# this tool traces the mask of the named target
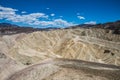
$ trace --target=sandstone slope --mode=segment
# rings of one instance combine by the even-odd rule
[[[24,36],[23,36],[17,40],[14,46],[9,49],[9,55],[16,60],[21,62],[21,63],[25,64],[27,63],[32,64],[39,61],[49,58],[55,58],[55,57],[59,58],[78,59],[95,62],[110,64],[120,65],[120,35],[116,35],[111,33],[106,33],[106,30],[102,29],[89,29],[80,28],[76,29],[72,29],[60,30],[44,31],[40,31],[27,34]]]
[[[94,63],[78,60],[59,59],[50,59],[48,60],[47,60],[39,64],[38,64],[31,66],[28,67],[20,71],[15,73],[9,77],[8,78],[7,80],[119,80],[120,78],[119,73],[120,75],[120,67],[115,66],[111,65],[107,65],[103,64]]]
[[[27,29],[26,27],[25,31],[21,31],[25,28],[17,28],[16,34],[15,32],[14,34],[15,26],[14,28],[10,27],[1,28],[0,27],[0,32],[5,32],[0,34],[0,80],[118,80],[120,79],[119,74],[120,76],[120,44],[119,25],[117,22],[117,28],[115,28],[109,27],[109,25],[114,27],[113,24],[110,23],[102,26],[106,26],[102,28],[99,27],[100,26],[102,25],[97,25],[98,27],[94,27],[92,24],[93,28],[85,27],[83,28],[79,27],[64,29],[55,29],[39,30],[31,28]],[[87,26],[92,26],[90,25],[84,25]],[[30,32],[28,31],[31,30]],[[46,61],[43,60],[48,60]],[[105,63],[103,64],[100,63]]]

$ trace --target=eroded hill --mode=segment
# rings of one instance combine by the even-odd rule
[[[19,28],[21,32],[12,33],[12,27],[11,29],[7,30],[13,34],[9,35],[9,33],[0,35],[0,80],[23,80],[23,78],[15,78],[22,75],[19,74],[25,74],[29,76],[27,71],[24,69],[29,69],[28,65],[29,66],[40,63],[40,62],[45,60],[48,59],[58,58],[62,58],[67,60],[72,59],[78,60],[79,63],[79,64],[83,64],[80,60],[82,60],[90,62],[103,63],[109,65],[106,67],[110,67],[111,63],[113,65],[120,66],[120,42],[119,27],[119,23],[118,21],[115,25],[115,22],[113,27],[117,26],[115,27],[117,28],[111,28],[112,23],[102,25],[103,27],[96,25],[89,25],[90,26],[88,27],[84,27],[88,25],[84,25],[81,27],[73,27],[66,29],[53,29],[39,30],[27,32],[26,31],[22,31],[23,28]],[[94,76],[90,78],[84,78],[85,77],[87,76],[82,73],[79,73],[71,69],[75,68],[71,66],[70,71],[71,72],[77,74],[78,74],[78,78],[77,75],[75,78],[79,80],[79,75],[80,75],[84,75],[82,80],[109,80],[114,80],[109,76],[112,75],[118,75],[119,73],[118,74],[118,70],[116,74],[113,70],[113,72],[110,71],[111,74],[109,74],[109,70],[107,73],[105,72],[106,76],[104,76],[96,78]],[[56,79],[55,77],[58,75],[57,79],[62,76],[67,75],[60,72],[51,76],[49,74],[49,71],[47,72],[46,73],[46,69],[52,71],[51,70],[55,68],[48,67],[50,68],[45,68],[45,72],[45,75],[49,75],[49,76],[44,79],[45,80],[49,80]],[[25,80],[35,80],[34,76],[30,79],[25,78]],[[72,80],[72,77],[68,77],[72,75],[73,74],[69,74],[66,79],[71,78]],[[66,70],[68,71],[64,70],[62,71],[68,73],[69,69]],[[39,72],[38,72],[33,75],[38,75]],[[91,63],[86,63],[84,64],[89,64],[94,65]],[[42,80],[42,79],[37,78],[36,80]],[[17,72],[17,76],[13,74]],[[64,64],[66,64],[72,61],[69,61]],[[64,65],[68,67],[70,66],[68,65]],[[101,67],[101,64],[97,66]],[[115,80],[119,80],[117,77]],[[63,59],[60,59],[60,63],[61,61]],[[99,72],[97,69],[95,73],[98,71]],[[107,78],[105,77],[109,75]],[[4,30],[7,29],[6,27]],[[95,69],[95,68],[96,67],[92,68]],[[115,77],[116,76],[112,77],[115,78]],[[30,29],[25,29],[28,30]],[[103,72],[104,74],[104,69]],[[20,72],[22,71],[23,73]]]
[[[13,47],[10,47],[9,51],[9,55],[13,58],[19,61],[24,64],[28,63],[32,64],[38,61],[49,58],[55,57],[62,58],[75,59],[79,59],[88,61],[104,63],[111,64],[120,65],[120,36],[108,33],[103,29],[82,29],[78,28],[80,29],[71,29],[63,30],[45,31],[40,32],[42,31],[35,32],[28,34],[21,34],[21,38],[19,34],[18,40],[17,38],[15,45],[14,43]]]
[[[28,67],[15,73],[9,77],[8,78],[7,80],[119,80],[120,78],[119,73],[120,75],[120,67],[115,66],[111,65],[100,64],[87,62],[85,61],[77,60],[61,59],[49,59],[45,61],[39,64],[38,64],[31,66]]]

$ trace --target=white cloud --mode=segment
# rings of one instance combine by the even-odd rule
[[[21,12],[22,14],[27,13],[26,11],[23,11]]]
[[[4,7],[0,6],[0,19],[9,18],[7,17],[14,16],[16,11],[17,11],[19,10],[15,9]]]
[[[40,25],[44,27],[46,26],[49,27],[67,27],[75,25],[75,24],[65,21],[67,20],[60,19],[56,19],[52,21],[36,21],[30,25]]]
[[[82,16],[77,16],[80,20],[84,20],[86,18]]]
[[[49,27],[66,27],[74,25],[76,25],[70,22],[65,21],[67,20],[59,19],[55,19],[53,20],[49,18],[49,16],[44,13],[37,13],[25,14],[19,15],[21,14],[16,14],[16,11],[19,11],[16,9],[14,9],[0,6],[0,19],[6,19],[4,20],[20,23],[27,24],[32,26],[36,26]],[[55,14],[51,14],[51,16],[55,16]],[[22,12],[20,13],[25,13],[26,11]]]
[[[4,7],[0,6],[0,10],[2,11],[11,12],[17,11],[19,10],[15,9]]]
[[[29,24],[33,22],[38,21],[40,19],[47,19],[49,17],[43,13],[30,13],[32,14],[24,15],[15,15],[13,18],[13,16],[6,19],[13,22],[20,22],[24,23]]]
[[[66,27],[74,25],[75,24],[65,21],[67,20],[60,19],[56,19],[55,18],[54,23],[56,26],[59,25],[59,27],[63,27],[61,26],[65,27],[64,26]]]
[[[53,14],[52,12],[51,16],[55,16],[54,12]]]
[[[83,24],[88,24],[95,25],[96,23],[96,21],[88,21],[90,22],[86,22]]]
[[[32,22],[40,19],[44,19],[42,18],[47,19],[48,17],[49,16],[43,13],[33,13],[25,15],[22,15],[16,14],[16,10],[17,12],[18,10],[10,8],[0,6],[0,19],[4,19],[14,22],[24,22],[22,23]]]

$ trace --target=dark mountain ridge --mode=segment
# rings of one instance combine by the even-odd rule
[[[110,22],[102,24],[98,24],[94,25],[90,24],[82,24],[74,26],[66,27],[68,28],[58,28],[52,27],[44,28],[40,28],[26,27],[16,25],[8,23],[0,23],[0,34],[5,35],[13,34],[20,33],[27,33],[37,31],[46,31],[60,29],[68,29],[83,28],[88,28],[86,29],[91,28],[98,28],[112,30],[113,34],[120,34],[120,20],[115,22]]]

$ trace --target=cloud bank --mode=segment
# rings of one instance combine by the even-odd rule
[[[54,12],[53,14],[52,12],[51,16],[55,16]]]
[[[81,20],[85,20],[85,17],[81,16],[76,16]]]
[[[96,23],[96,21],[88,21],[90,22],[86,22],[83,24],[88,24],[95,25]]]
[[[3,19],[9,21],[16,23],[21,23],[26,24],[32,26],[47,27],[66,27],[70,26],[75,25],[74,23],[66,21],[67,20],[59,19],[60,18],[56,19],[51,19],[50,20],[49,15],[46,14],[44,13],[39,12],[37,13],[23,14],[26,13],[28,12],[24,11],[21,12],[22,14],[18,14],[15,12],[19,11],[19,10],[11,8],[0,6],[0,19],[3,20]],[[50,17],[51,16],[55,16],[55,14],[50,14]]]

